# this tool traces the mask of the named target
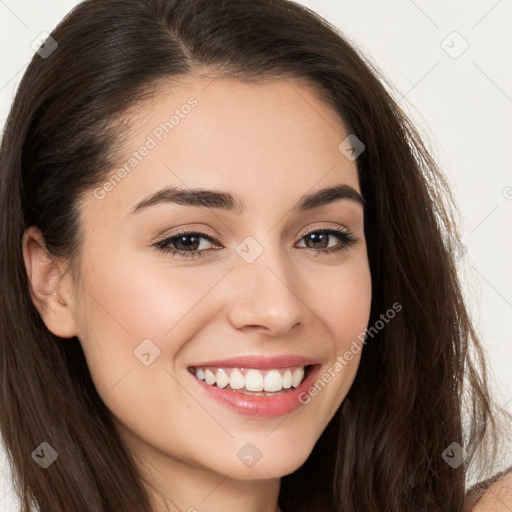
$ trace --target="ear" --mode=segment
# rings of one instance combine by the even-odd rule
[[[73,313],[73,292],[71,276],[63,269],[63,265],[53,259],[47,250],[42,232],[35,226],[30,226],[24,233],[22,243],[24,261],[30,284],[32,301],[38,310],[47,328],[54,334],[60,337],[69,338],[77,335],[75,319]]]

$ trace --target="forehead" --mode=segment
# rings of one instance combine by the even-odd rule
[[[346,158],[338,146],[348,135],[342,121],[337,114],[318,97],[312,88],[303,83],[282,79],[258,83],[245,83],[228,79],[194,78],[172,85],[163,83],[149,99],[137,105],[124,120],[128,130],[114,168],[103,184],[111,183],[100,208],[115,206],[123,216],[144,197],[166,186],[195,187],[229,190],[238,197],[242,197],[249,213],[277,202],[293,201],[310,190],[344,182],[359,191],[356,163]]]

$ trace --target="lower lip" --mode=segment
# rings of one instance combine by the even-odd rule
[[[210,397],[224,405],[228,408],[246,416],[261,417],[278,417],[289,413],[304,405],[298,398],[307,395],[307,391],[312,384],[321,365],[315,365],[311,367],[307,376],[297,388],[290,388],[288,392],[273,396],[258,396],[245,394],[231,390],[216,387],[199,380],[193,374],[191,376],[200,388],[204,390]]]

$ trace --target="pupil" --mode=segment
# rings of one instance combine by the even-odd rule
[[[314,234],[309,235],[311,240],[315,243],[315,238],[317,239],[316,243],[318,243],[318,238],[320,237],[324,237],[323,242],[327,241],[327,234],[323,233],[318,234],[312,233]],[[322,247],[326,247],[325,242]],[[322,241],[321,239],[320,241]]]
[[[195,246],[196,243],[197,245],[197,237],[192,235],[183,235],[185,236],[181,236],[178,240],[178,242],[182,244],[185,248],[191,248],[191,246]],[[185,241],[188,239],[192,240],[188,243]]]

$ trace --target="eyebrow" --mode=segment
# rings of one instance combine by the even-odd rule
[[[221,209],[239,214],[244,212],[245,206],[242,200],[236,199],[230,193],[200,188],[192,189],[183,189],[174,185],[160,190],[139,202],[129,213],[127,217],[156,205],[169,203],[190,206]],[[341,200],[350,200],[364,206],[365,202],[361,194],[352,187],[346,184],[338,184],[309,194],[303,195],[291,210],[296,213],[303,212]]]

